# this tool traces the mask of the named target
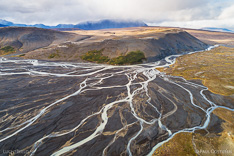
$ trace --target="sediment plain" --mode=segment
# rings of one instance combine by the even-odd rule
[[[71,33],[66,32],[61,34],[68,35],[69,40],[78,38],[76,42],[60,40],[54,39],[52,44],[30,51],[21,52],[17,48],[14,56],[24,54],[18,57],[5,56],[0,58],[0,84],[1,88],[0,95],[0,153],[7,156],[11,150],[16,155],[139,155],[166,154],[161,148],[179,135],[188,135],[187,142],[195,134],[195,139],[200,140],[208,138],[202,136],[204,129],[216,134],[223,132],[222,125],[226,126],[224,135],[228,134],[231,126],[224,123],[226,119],[222,111],[228,109],[232,114],[234,107],[232,94],[220,94],[211,90],[199,80],[189,79],[168,73],[162,68],[170,69],[177,64],[176,60],[183,54],[196,51],[195,55],[210,53],[217,48],[201,41],[181,29],[163,28],[152,28],[129,28],[125,30],[103,30],[94,35],[94,31],[78,31]],[[134,50],[143,50],[149,61],[142,64],[135,65],[115,66],[80,61],[80,55],[96,47],[117,47],[109,57],[119,56],[117,48],[123,47],[123,42],[128,48],[123,53]],[[154,51],[147,51],[147,49],[138,49],[136,41],[142,42],[148,46],[155,46]],[[59,52],[59,58],[47,58],[54,52]],[[194,150],[189,147],[187,154],[196,154]],[[82,50],[81,54],[76,49],[80,46]],[[71,51],[67,48],[67,44],[71,45]],[[103,53],[108,56],[108,48]],[[75,58],[74,54],[80,54]],[[168,50],[172,45],[173,49]]]

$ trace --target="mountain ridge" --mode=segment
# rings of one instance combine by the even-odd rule
[[[226,28],[222,28],[210,27],[205,27],[200,29],[205,30],[211,31],[224,32],[228,32],[233,33],[234,31],[231,30]]]
[[[5,26],[9,26],[26,27],[33,27],[49,29],[66,28],[77,28],[85,30],[97,30],[101,29],[118,28],[136,27],[148,26],[147,24],[141,21],[134,21],[116,20],[108,19],[96,21],[91,21],[83,22],[76,24],[59,24],[55,26],[50,26],[42,24],[26,25],[28,24],[16,24],[12,22],[0,19],[0,24],[1,24]]]

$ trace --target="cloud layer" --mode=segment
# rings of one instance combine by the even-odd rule
[[[217,26],[221,26],[228,25],[227,21],[232,20],[233,22],[234,12],[234,0],[160,0],[68,0],[41,0],[37,1],[27,0],[0,0],[0,18],[12,21],[16,23],[24,23],[29,24],[42,23],[50,25],[53,25],[61,23],[71,23],[76,24],[82,21],[106,19],[111,19],[142,20],[148,23],[154,23],[155,25],[164,24],[177,24],[181,23],[182,25],[201,21],[206,22],[202,24],[212,25],[216,23]],[[232,22],[229,27],[234,28],[234,24]]]

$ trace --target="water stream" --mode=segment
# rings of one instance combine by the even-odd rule
[[[62,137],[73,133],[77,131],[92,118],[99,118],[101,122],[97,124],[94,131],[84,138],[78,141],[62,146],[50,155],[57,156],[62,155],[73,151],[100,136],[104,133],[105,129],[110,121],[109,111],[122,103],[126,103],[130,109],[129,111],[135,120],[134,122],[128,123],[121,128],[115,130],[115,134],[105,147],[102,150],[102,155],[108,155],[108,150],[115,142],[118,139],[121,132],[126,130],[133,125],[138,125],[139,129],[135,134],[129,137],[128,142],[125,146],[127,155],[133,155],[131,147],[134,141],[145,131],[145,127],[152,125],[157,125],[168,137],[162,141],[158,142],[147,155],[152,155],[156,149],[179,133],[184,132],[193,132],[198,129],[203,129],[207,127],[210,121],[210,115],[214,109],[221,107],[233,111],[233,109],[223,106],[219,106],[208,99],[204,93],[208,88],[199,84],[193,83],[179,77],[176,79],[182,79],[178,83],[173,76],[166,75],[155,69],[159,67],[166,67],[175,63],[176,58],[181,55],[171,55],[160,61],[152,63],[143,64],[128,66],[114,66],[85,63],[46,62],[48,61],[12,59],[0,58],[0,77],[5,78],[19,75],[22,76],[27,75],[31,77],[75,78],[80,79],[79,87],[76,91],[56,100],[53,102],[44,106],[36,112],[30,113],[23,112],[16,114],[7,114],[8,111],[17,109],[17,105],[11,108],[4,108],[0,113],[3,113],[0,122],[0,145],[12,138],[17,137],[19,133],[25,131],[37,123],[41,118],[50,113],[50,110],[60,106],[62,102],[82,94],[88,94],[92,91],[100,91],[106,89],[112,89],[117,90],[121,88],[125,90],[125,95],[104,105],[91,114],[84,116],[80,122],[72,128],[64,130],[57,130],[45,135],[30,145],[30,150],[29,155],[34,155],[41,146],[49,139]],[[191,107],[199,110],[205,114],[205,118],[202,124],[176,131],[170,130],[166,125],[161,121],[177,112],[178,107],[170,98],[162,94],[167,99],[173,104],[174,109],[163,115],[161,109],[151,102],[153,99],[150,94],[149,87],[149,83],[153,83],[156,78],[160,78],[166,83],[176,86],[184,91],[189,96]],[[149,119],[143,117],[136,108],[135,104],[138,96],[144,96],[146,105],[157,114],[157,117]],[[210,106],[206,107],[199,105],[194,102],[194,96],[190,88],[183,86],[186,85],[192,87],[199,91],[200,95]],[[107,80],[120,76],[125,77],[127,83],[123,84],[108,83],[104,85]],[[26,120],[20,121],[16,120],[18,115],[24,115],[28,114]],[[206,50],[212,49],[217,46],[212,46]],[[33,111],[34,107],[27,111]],[[7,122],[12,123],[7,126]],[[140,77],[144,77],[143,81]]]

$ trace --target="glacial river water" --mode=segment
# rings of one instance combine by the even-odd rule
[[[188,81],[181,77],[169,76],[156,70],[157,67],[166,67],[175,63],[176,57],[181,55],[172,55],[158,62],[128,66],[114,66],[86,63],[51,62],[47,61],[14,59],[0,58],[0,83],[1,87],[0,96],[0,150],[17,150],[26,151],[24,155],[51,155],[55,156],[64,155],[146,155],[152,155],[156,149],[169,140],[176,134],[182,132],[193,132],[199,129],[204,129],[209,125],[212,111],[218,107],[222,107],[233,111],[233,105],[227,102],[224,97],[210,93],[207,88],[199,83]]]

